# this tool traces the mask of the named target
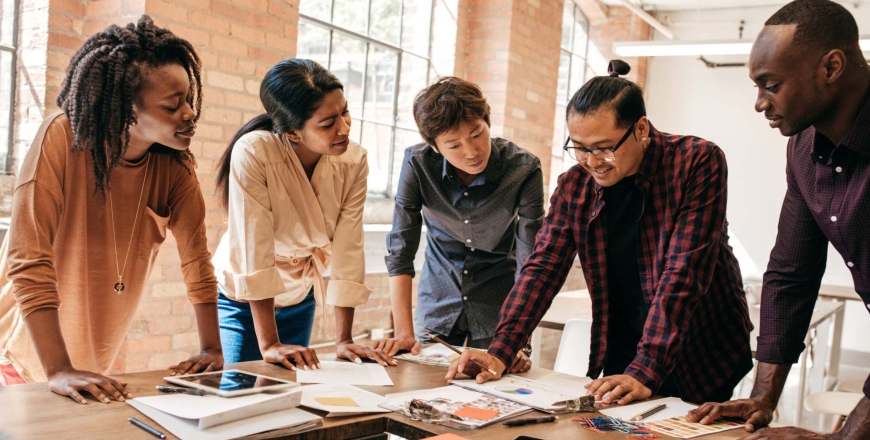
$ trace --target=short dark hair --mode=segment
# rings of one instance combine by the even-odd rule
[[[584,115],[595,112],[606,106],[612,108],[616,115],[616,124],[618,128],[626,128],[637,121],[646,114],[643,92],[640,86],[629,80],[618,76],[629,74],[630,66],[622,60],[612,60],[608,67],[609,76],[596,76],[581,87],[572,97],[566,110],[566,119],[572,114]]]
[[[229,142],[218,164],[218,174],[216,180],[216,190],[220,194],[222,207],[227,208],[229,199],[229,179],[232,151],[239,139],[246,134],[258,130],[267,130],[279,134],[283,134],[302,128],[318,109],[326,95],[335,90],[343,90],[343,84],[334,74],[318,63],[309,59],[291,58],[279,62],[268,71],[260,85],[260,99],[267,113],[255,117],[242,126]]]
[[[444,133],[458,128],[461,124],[471,122],[478,119],[484,120],[490,126],[490,108],[480,88],[474,83],[455,77],[443,77],[435,83],[419,92],[415,98],[413,108],[413,113],[420,135],[428,144],[437,149],[435,138]]]
[[[848,54],[853,53],[858,50],[859,33],[857,24],[851,13],[844,6],[829,0],[796,0],[782,7],[765,22],[765,26],[774,25],[797,25],[793,39],[793,46],[798,50],[812,49],[828,51],[838,48]]]

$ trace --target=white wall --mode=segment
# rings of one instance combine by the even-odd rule
[[[785,176],[785,148],[788,140],[776,130],[770,129],[764,117],[754,111],[756,91],[745,67],[709,68],[693,57],[657,57],[650,60],[646,89],[649,117],[656,128],[666,132],[697,135],[718,144],[727,155],[729,170],[728,219],[730,223],[732,245],[736,248],[744,276],[763,274],[775,239],[781,203],[786,189]],[[738,39],[738,21],[746,20],[743,38],[754,39],[766,20],[778,7],[754,8],[669,12],[658,15],[661,19],[670,23],[679,40]],[[843,349],[870,352],[870,348],[861,337],[870,333],[870,317],[862,304],[850,301],[847,305],[843,342]],[[839,254],[830,247],[824,283],[853,286],[852,278]],[[870,28],[870,7],[856,8],[847,6],[856,18],[863,36]],[[745,62],[749,56],[723,57],[708,57],[715,62]]]

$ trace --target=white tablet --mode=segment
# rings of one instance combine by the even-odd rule
[[[298,383],[262,375],[236,370],[225,370],[221,371],[164,377],[166,381],[183,386],[195,388],[224,397],[229,397],[264,392],[282,390],[298,386]]]

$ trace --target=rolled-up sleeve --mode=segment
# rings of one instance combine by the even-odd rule
[[[392,228],[386,239],[388,254],[385,258],[389,276],[408,275],[415,276],[414,259],[418,249],[422,230],[422,195],[420,189],[420,183],[411,162],[412,154],[410,149],[406,151],[401,170],[395,201],[395,207]]]
[[[363,213],[366,199],[368,171],[367,156],[363,155],[358,174],[355,177],[351,188],[342,205],[333,238],[331,271],[330,278],[326,291],[326,304],[342,307],[355,307],[365,304],[372,291],[364,285],[365,275],[365,264],[363,218]]]
[[[170,195],[169,206],[172,214],[168,226],[175,236],[184,280],[188,291],[188,296],[192,304],[207,303],[216,303],[218,298],[217,283],[211,259],[211,254],[208,249],[205,221],[205,205],[199,182],[193,171],[184,175],[175,194]]]
[[[61,303],[57,288],[58,279],[55,264],[54,244],[64,207],[64,201],[62,193],[63,167],[62,158],[45,156],[44,151],[66,151],[70,141],[58,123],[46,128],[43,144],[31,146],[22,164],[13,196],[12,216],[8,233],[8,268],[7,277],[12,281],[12,290],[23,318],[40,309],[58,309]],[[56,143],[61,145],[49,148],[43,146]]]
[[[286,288],[279,271],[275,264],[275,245],[272,208],[267,186],[265,168],[267,164],[258,159],[253,147],[243,138],[237,142],[232,153],[229,181],[228,221],[229,263],[232,272],[236,300],[260,300],[273,298],[285,292]]]

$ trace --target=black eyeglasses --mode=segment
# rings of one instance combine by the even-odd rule
[[[615,160],[615,151],[621,147],[621,146],[631,134],[636,126],[636,122],[635,121],[616,145],[612,147],[591,149],[569,146],[571,141],[570,136],[566,141],[563,150],[567,152],[571,158],[585,164],[590,154],[594,155],[599,161],[607,162],[611,162]]]

